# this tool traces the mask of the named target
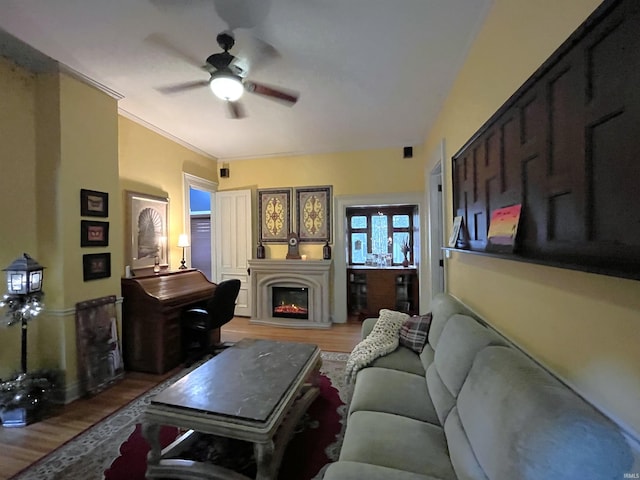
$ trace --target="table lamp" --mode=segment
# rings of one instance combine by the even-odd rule
[[[179,269],[186,269],[185,252],[185,248],[190,246],[189,243],[188,235],[186,234],[180,234],[179,237],[178,243],[178,247],[182,247],[183,251],[181,262]]]

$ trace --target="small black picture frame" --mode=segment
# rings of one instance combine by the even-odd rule
[[[111,277],[111,253],[99,253],[97,254],[87,254],[83,255],[83,280],[85,281]]]
[[[85,189],[81,189],[80,195],[81,209],[81,216],[108,217],[108,193]]]
[[[94,247],[108,246],[109,242],[109,222],[81,220],[81,247],[89,247],[96,246]]]

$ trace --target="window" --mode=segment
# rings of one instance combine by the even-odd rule
[[[402,264],[405,259],[403,251],[403,245],[407,245],[408,251],[407,258],[411,263],[413,259],[413,218],[416,206],[395,206],[393,207],[360,207],[347,209],[349,244],[349,263],[356,265],[390,266]]]

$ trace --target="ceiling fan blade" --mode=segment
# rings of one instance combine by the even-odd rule
[[[245,89],[249,92],[264,96],[281,102],[289,106],[293,105],[298,101],[299,95],[297,92],[286,90],[263,84],[256,83],[251,81],[245,81],[244,83]]]
[[[239,30],[235,32],[237,43],[240,47],[238,54],[242,53],[250,58],[252,64],[263,63],[275,60],[282,56],[275,46],[267,41],[259,28],[255,28],[250,30]]]
[[[193,81],[172,85],[161,87],[157,87],[156,90],[164,94],[175,94],[196,89],[198,88],[205,87],[209,85],[209,80],[199,80],[197,81]]]
[[[208,0],[149,0],[149,4],[150,3],[159,9],[170,13],[175,12],[182,12],[193,6],[198,3],[203,4],[208,3]]]
[[[197,68],[203,68],[202,60],[196,58],[189,53],[181,49],[176,45],[167,39],[164,35],[157,33],[153,33],[144,38],[144,42],[150,43],[171,55]]]
[[[230,29],[241,28],[252,28],[262,23],[268,15],[271,4],[271,0],[214,0],[214,7],[219,17],[228,25]]]
[[[240,119],[246,117],[244,109],[240,103],[236,101],[237,102],[226,101],[228,111],[230,118],[235,119]]]

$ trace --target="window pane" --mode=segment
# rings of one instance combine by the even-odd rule
[[[367,237],[366,233],[352,233],[351,236],[351,241],[352,263],[355,264],[365,264],[367,252]]]
[[[394,228],[409,228],[410,225],[409,220],[409,215],[404,214],[402,215],[393,215],[392,220],[393,229]]]
[[[407,242],[409,241],[409,237],[408,233],[400,232],[393,232],[393,263],[396,264],[402,263],[404,259],[404,255],[402,252],[402,246],[405,241]]]
[[[372,244],[371,249],[373,254],[386,254],[388,251],[388,234],[387,215],[375,215],[371,217],[372,235]]]
[[[355,216],[351,217],[351,228],[358,229],[363,228],[361,229],[367,228],[367,216]]]

